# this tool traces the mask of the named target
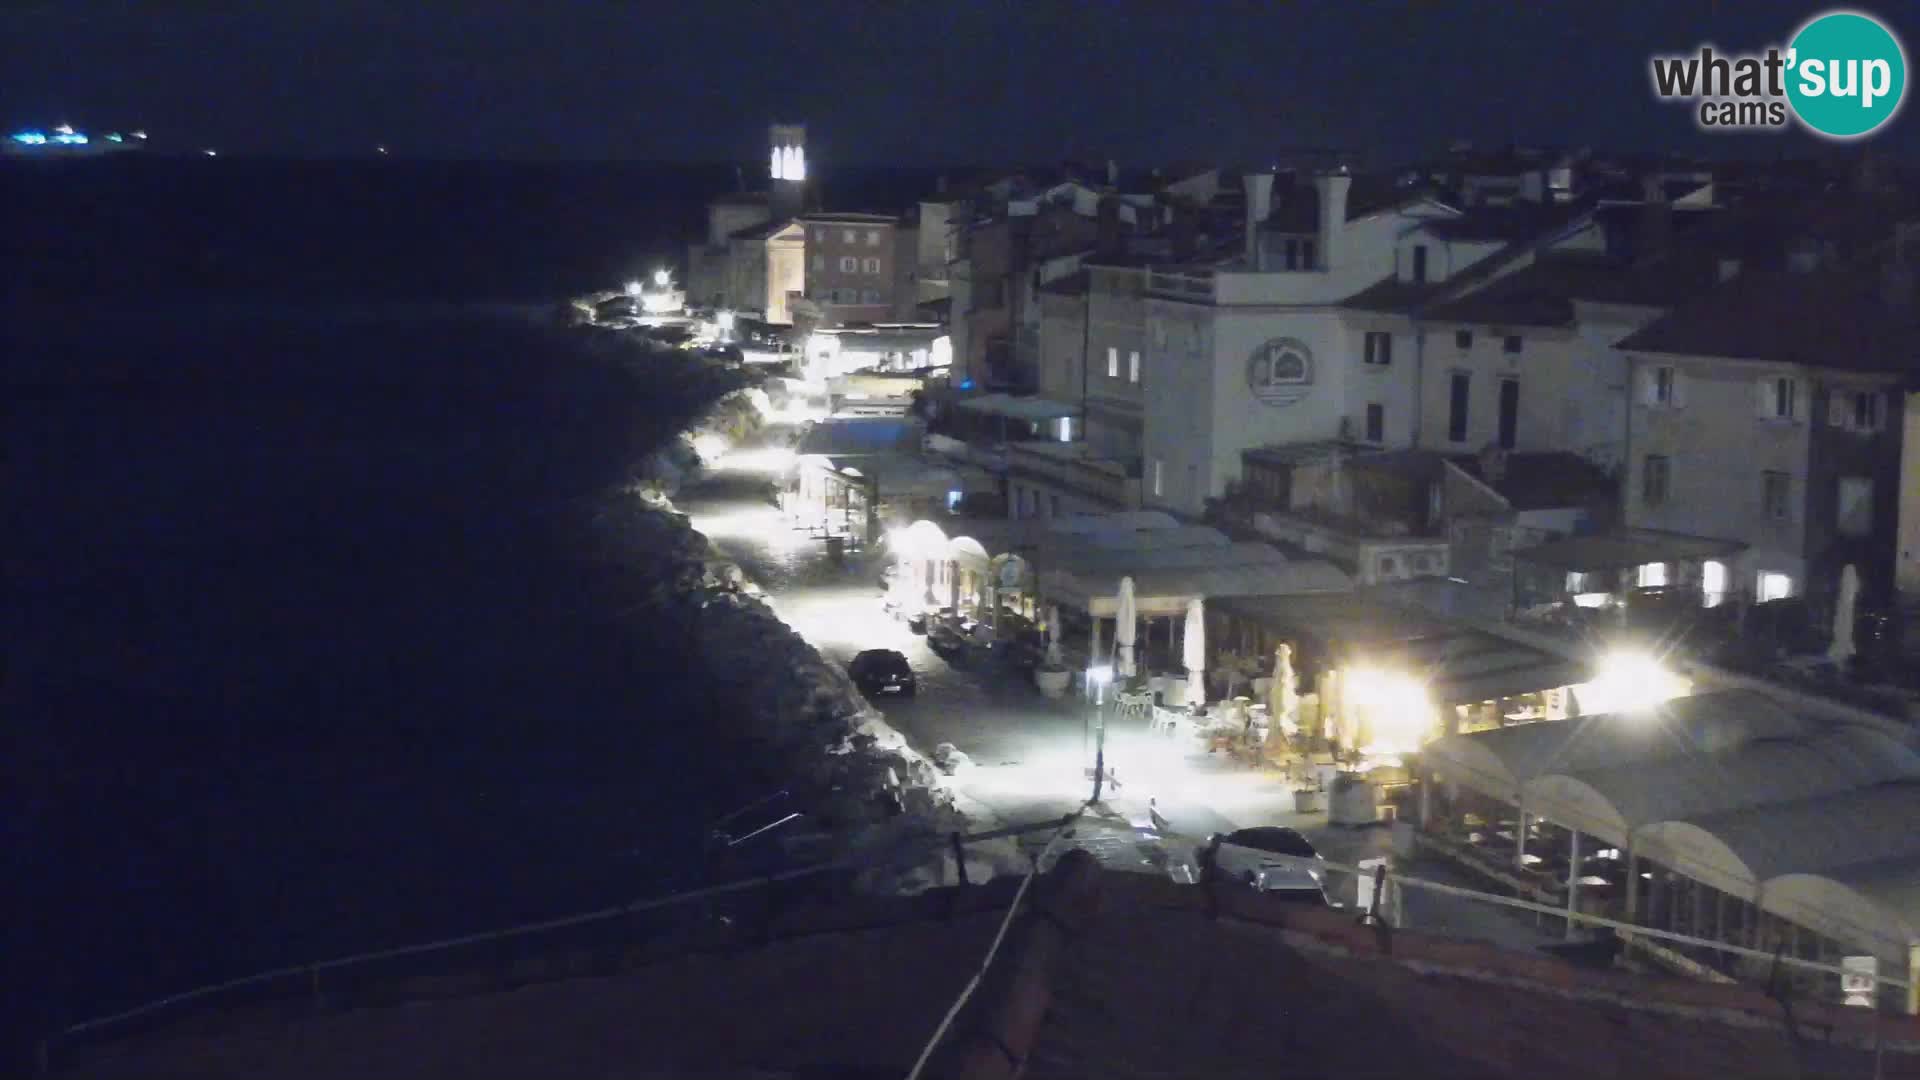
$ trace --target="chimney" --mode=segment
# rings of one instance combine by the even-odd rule
[[[1119,181],[1117,164],[1114,160],[1109,159],[1106,164],[1107,186],[1117,190]]]
[[[1737,258],[1723,257],[1718,260],[1718,270],[1717,281],[1724,284],[1739,275],[1742,266],[1741,261]]]
[[[1347,218],[1347,205],[1351,179],[1343,168],[1336,172],[1317,175],[1314,182],[1318,198],[1318,244],[1321,269],[1331,271],[1338,269],[1342,261],[1340,248]]]
[[[1242,177],[1246,200],[1245,225],[1245,256],[1250,268],[1261,269],[1259,227],[1270,217],[1274,176],[1271,172],[1249,172]]]

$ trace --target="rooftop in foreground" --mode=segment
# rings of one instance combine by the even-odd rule
[[[1554,959],[1400,931],[1386,936],[1336,912],[1300,908],[1240,888],[1179,886],[1161,877],[1104,871],[1077,857],[1040,882],[1034,897],[1047,914],[1019,919],[995,967],[924,1076],[1012,1075],[1005,1062],[978,1072],[959,1069],[961,1047],[981,1048],[992,1030],[1031,1076],[1167,1077],[1171,1076],[1670,1077],[1874,1076],[1874,1013],[1796,1001],[1792,1035],[1776,1002],[1750,990],[1583,970]],[[319,1015],[238,1018],[83,1055],[72,1075],[89,1078],[180,1076],[254,1078],[463,1076],[476,1078],[905,1076],[988,951],[1018,882],[1005,878],[983,885],[778,914],[764,941],[754,932],[681,954],[630,957],[614,972],[504,990],[471,987],[465,995]],[[1920,1026],[1910,1018],[1878,1017],[1883,1077],[1920,1076]],[[1025,960],[1036,964],[1038,1002],[1009,992],[1003,980]]]

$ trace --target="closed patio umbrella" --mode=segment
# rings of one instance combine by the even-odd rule
[[[1205,696],[1204,675],[1206,654],[1204,612],[1203,601],[1197,598],[1190,602],[1186,614],[1183,647],[1183,659],[1188,675],[1187,704],[1194,706],[1203,705]]]
[[[1124,680],[1136,675],[1135,654],[1135,637],[1137,618],[1134,581],[1129,575],[1120,579],[1116,619],[1117,675]]]
[[[1829,657],[1835,664],[1845,666],[1856,653],[1855,634],[1856,611],[1859,589],[1859,574],[1854,564],[1847,564],[1842,571],[1835,610]]]
[[[1060,640],[1060,614],[1058,605],[1049,605],[1047,612],[1045,664],[1052,669],[1064,666]]]

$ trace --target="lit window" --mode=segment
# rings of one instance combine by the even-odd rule
[[[1155,459],[1152,466],[1152,494],[1157,497],[1163,495],[1163,460]]]
[[[1702,589],[1705,606],[1710,607],[1718,606],[1725,600],[1728,588],[1728,574],[1726,565],[1722,562],[1710,560],[1703,563],[1702,570]]]
[[[868,230],[866,234],[866,242],[868,246],[878,246],[880,242],[880,230]]]
[[[1767,518],[1778,521],[1788,520],[1791,515],[1790,490],[1791,479],[1787,473],[1776,471],[1764,471],[1762,475],[1762,505],[1763,513]]]
[[[1140,381],[1140,353],[1136,351],[1130,351],[1128,361],[1128,382],[1137,385]]]
[[[1791,598],[1793,588],[1793,581],[1789,574],[1775,572],[1763,572],[1758,575],[1757,588],[1757,598],[1760,603]]]
[[[1072,423],[1070,417],[1059,417],[1057,425],[1057,437],[1059,442],[1066,443],[1072,441]]]
[[[855,230],[849,229],[844,229],[842,236],[842,242],[848,245],[852,245],[857,243],[857,235]]]
[[[1117,348],[1110,346],[1107,350],[1107,377],[1114,378],[1119,378],[1119,361]]]
[[[1662,562],[1656,562],[1641,565],[1637,570],[1636,583],[1641,588],[1664,587],[1669,583],[1667,563]]]

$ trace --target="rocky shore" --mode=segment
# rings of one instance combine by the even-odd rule
[[[636,606],[664,615],[689,636],[703,669],[697,674],[707,687],[713,751],[738,763],[739,778],[750,787],[787,790],[806,819],[788,828],[783,847],[796,865],[853,857],[871,866],[856,882],[861,889],[887,893],[913,892],[957,879],[948,837],[995,824],[970,818],[957,807],[951,786],[940,772],[864,700],[842,668],[822,655],[747,589],[742,575],[673,506],[671,496],[700,477],[701,464],[692,444],[704,434],[747,439],[757,434],[756,390],[748,386],[723,395],[679,439],[653,453],[636,468],[633,482],[600,508],[595,525],[602,549],[598,557],[613,566],[644,557],[649,594]],[[975,881],[1025,868],[1011,840],[969,846],[968,877]]]

